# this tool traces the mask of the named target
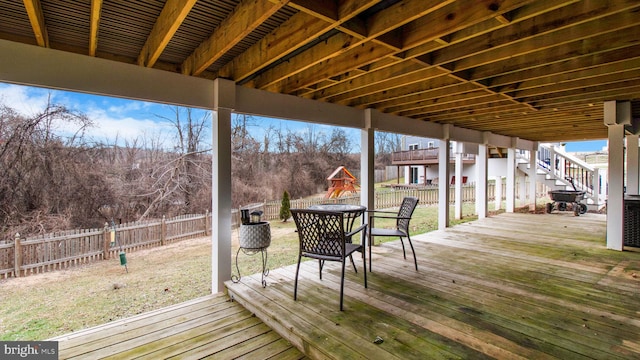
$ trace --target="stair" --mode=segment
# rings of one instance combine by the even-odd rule
[[[574,190],[585,191],[585,200],[582,201],[587,204],[589,210],[600,211],[606,202],[606,193],[602,190],[606,189],[606,180],[604,180],[598,169],[593,167],[572,155],[565,152],[562,149],[551,144],[540,144],[537,155],[536,178],[536,182],[544,184],[551,190]],[[518,170],[529,175],[529,160],[527,157],[520,155],[517,165]]]

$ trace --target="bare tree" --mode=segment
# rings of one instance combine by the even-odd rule
[[[175,131],[175,138],[173,151],[163,151],[157,148],[150,152],[154,155],[160,151],[163,155],[160,161],[153,161],[151,165],[147,170],[149,179],[147,192],[137,195],[150,200],[144,212],[140,215],[140,219],[145,218],[160,210],[164,213],[171,213],[170,209],[180,209],[179,212],[201,211],[210,208],[210,201],[202,202],[202,194],[210,193],[210,157],[205,155],[212,149],[205,146],[204,136],[210,122],[210,113],[206,112],[197,119],[193,109],[175,107],[171,118],[159,116],[171,123]],[[194,206],[206,206],[200,209],[194,209]]]
[[[0,205],[0,225],[4,233],[20,231],[30,233],[56,230],[86,223],[87,219],[95,215],[96,206],[108,192],[98,169],[91,162],[96,157],[96,149],[88,146],[84,142],[84,130],[92,124],[84,114],[72,111],[63,106],[54,104],[49,100],[45,108],[40,112],[32,116],[21,115],[6,106],[0,107],[0,165],[3,175],[0,179],[0,198],[4,199]],[[66,123],[65,129],[74,129],[63,133],[59,130]]]
[[[391,164],[391,156],[393,152],[400,150],[401,144],[401,139],[400,135],[395,133],[381,132],[376,132],[375,137],[376,161],[376,168],[379,168],[389,164]]]

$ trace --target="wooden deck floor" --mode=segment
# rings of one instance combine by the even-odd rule
[[[237,303],[230,301],[226,294],[215,294],[151,312],[51,339],[59,342],[59,359],[164,359],[168,358],[185,359],[211,358],[216,359],[303,359],[304,355],[252,314]]]
[[[229,295],[312,358],[354,359],[359,358],[394,359],[484,359],[640,359],[640,252],[632,251],[618,252],[605,249],[606,217],[589,213],[578,217],[561,213],[540,215],[522,214],[505,214],[414,237],[420,271],[415,271],[411,257],[404,261],[399,241],[376,246],[368,289],[364,289],[361,270],[356,275],[349,266],[345,288],[345,312],[338,311],[339,289],[339,267],[327,264],[320,282],[316,260],[302,264],[297,301],[292,300],[295,266],[271,270],[266,288],[260,287],[260,275],[244,277],[239,284],[227,283]],[[362,270],[361,261],[355,261]]]

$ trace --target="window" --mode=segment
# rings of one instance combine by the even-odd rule
[[[419,147],[419,145],[417,144],[412,144],[408,146],[409,150],[417,150]]]

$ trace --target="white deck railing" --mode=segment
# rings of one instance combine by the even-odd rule
[[[606,174],[599,169],[590,165],[576,157],[551,144],[540,144],[538,149],[537,158],[537,165],[538,169],[546,174],[547,178],[555,181],[569,190],[576,190],[585,191],[585,196],[591,204],[604,204],[607,193],[607,183]]]

